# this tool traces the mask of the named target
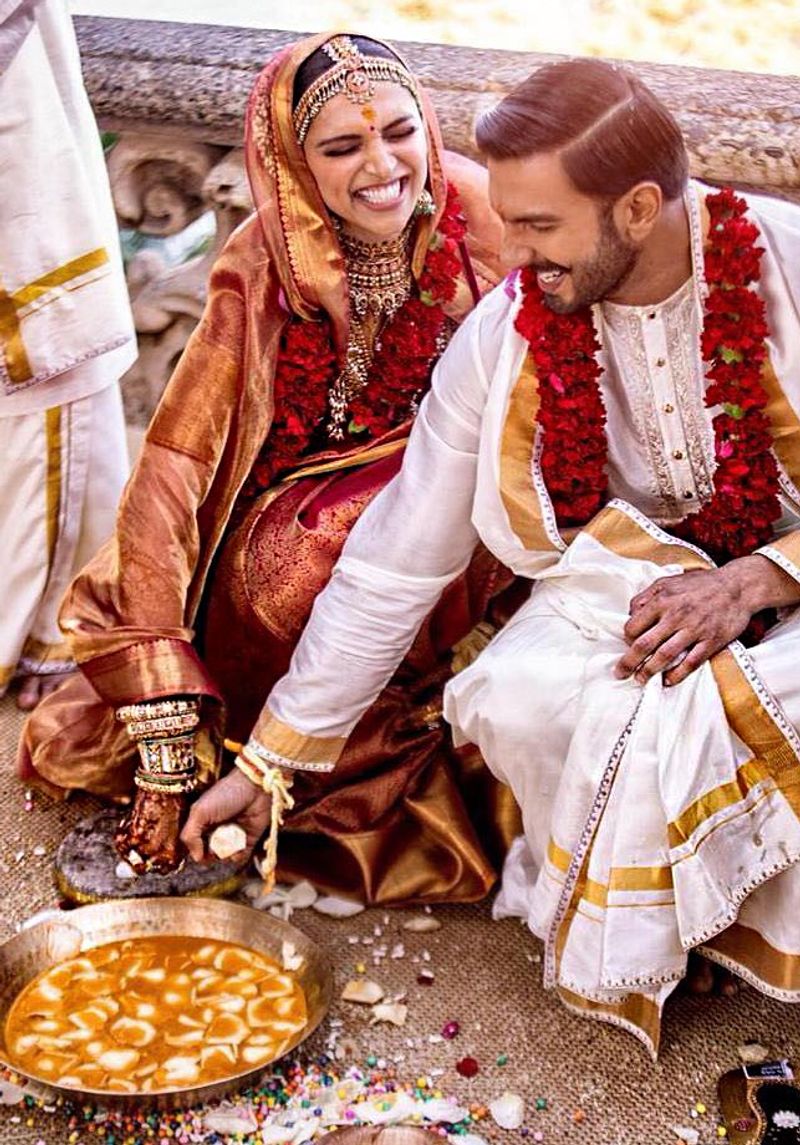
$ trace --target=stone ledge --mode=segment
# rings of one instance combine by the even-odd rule
[[[273,53],[299,37],[300,33],[95,17],[75,17],[87,87],[100,125],[106,130],[163,133],[230,146],[240,145],[246,100],[258,70]],[[695,175],[800,200],[800,86],[796,78],[664,65],[629,64],[673,110],[687,137]],[[472,126],[476,116],[534,68],[556,56],[429,44],[396,43],[432,96],[448,147],[473,155]]]

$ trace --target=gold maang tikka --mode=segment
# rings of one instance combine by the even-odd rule
[[[363,54],[349,36],[339,35],[327,41],[321,48],[333,61],[333,65],[311,84],[301,97],[293,113],[293,123],[298,140],[302,146],[312,122],[324,105],[334,96],[343,93],[352,103],[365,104],[373,100],[376,82],[388,82],[400,84],[410,92],[422,114],[421,98],[414,78],[398,59]]]

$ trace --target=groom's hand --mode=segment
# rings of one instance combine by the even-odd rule
[[[632,599],[624,636],[630,647],[616,665],[615,674],[620,679],[632,676],[641,684],[661,672],[665,684],[671,686],[679,683],[743,632],[753,614],[763,608],[796,603],[800,598],[800,586],[769,559],[757,554],[732,561],[720,569],[688,571],[680,575],[660,578]]]

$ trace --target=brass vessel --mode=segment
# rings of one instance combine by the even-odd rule
[[[304,961],[294,973],[305,994],[308,1013],[307,1025],[295,1035],[282,1056],[286,1056],[318,1027],[330,1005],[334,979],[329,959],[314,942],[294,926],[248,906],[212,898],[157,898],[113,900],[64,912],[62,917],[44,920],[24,930],[0,946],[0,1057],[6,1062],[5,1025],[11,1005],[24,986],[43,971],[82,952],[113,941],[164,935],[186,935],[241,944],[282,964],[282,944],[289,941]],[[77,1090],[55,1086],[48,1080],[10,1065],[18,1073],[62,1096],[85,1101],[89,1099],[108,1107],[151,1105],[158,1108],[178,1108],[219,1098],[227,1093],[252,1086],[271,1064],[267,1062],[210,1084],[141,1094],[122,1094],[89,1089]]]

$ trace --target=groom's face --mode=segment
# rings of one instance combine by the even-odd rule
[[[558,313],[567,313],[606,298],[613,299],[630,274],[637,261],[639,248],[620,234],[615,220],[613,203],[584,194],[576,189],[556,153],[542,153],[527,157],[488,161],[491,199],[504,224],[503,259],[511,267],[531,266],[536,269],[538,283],[550,308]]]

